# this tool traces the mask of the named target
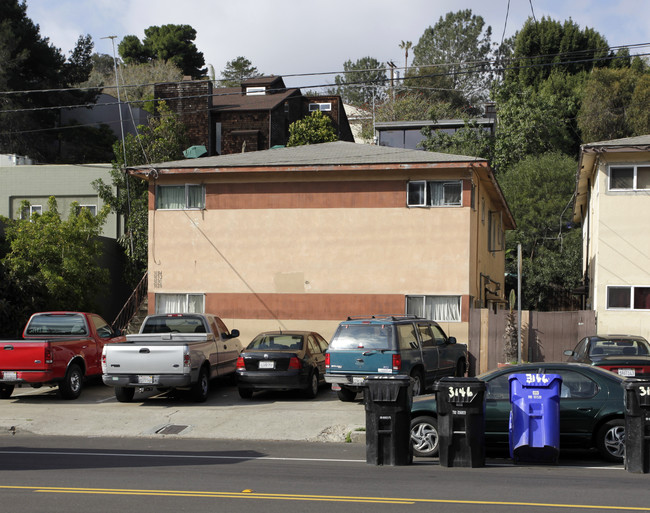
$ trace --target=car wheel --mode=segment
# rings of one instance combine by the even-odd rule
[[[625,452],[625,423],[623,419],[616,419],[606,422],[598,431],[596,441],[597,448],[605,460],[619,463],[623,461]]]
[[[76,364],[72,364],[68,369],[63,380],[59,385],[59,389],[62,396],[65,399],[71,400],[76,399],[80,396],[83,385],[83,374],[80,367]]]
[[[248,388],[238,388],[238,392],[240,397],[244,399],[251,399],[253,395],[253,390]]]
[[[426,416],[423,416],[412,419],[410,426],[410,437],[414,455],[422,457],[434,457],[438,455],[439,447],[439,438],[438,433],[437,420],[432,417]]]
[[[337,395],[340,401],[347,402],[351,402],[355,400],[357,395],[357,392],[348,388],[341,387],[341,389],[337,391]]]
[[[12,394],[14,389],[14,385],[1,385],[0,388],[0,399],[8,399],[10,398]]]
[[[319,375],[317,371],[313,371],[310,375],[307,386],[303,392],[305,397],[311,399],[315,398],[318,394],[319,382]]]
[[[456,377],[464,377],[466,372],[466,368],[465,361],[461,359],[461,360],[458,361],[456,371]]]
[[[135,388],[125,387],[115,387],[115,396],[118,402],[126,403],[131,402],[134,396],[135,392]]]
[[[192,399],[196,402],[204,402],[207,400],[209,392],[209,375],[207,370],[205,366],[203,366],[199,373],[198,381],[192,386],[191,391]]]
[[[410,377],[414,380],[412,387],[412,395],[415,396],[421,395],[424,391],[424,381],[422,373],[418,371],[413,371]]]

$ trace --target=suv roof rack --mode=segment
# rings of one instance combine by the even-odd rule
[[[395,321],[411,319],[419,319],[422,318],[414,314],[401,314],[397,315],[383,314],[375,314],[373,315],[351,316],[346,317],[348,321],[354,320],[371,319],[389,319]]]

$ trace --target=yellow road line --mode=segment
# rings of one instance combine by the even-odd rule
[[[237,499],[304,501],[341,502],[392,504],[412,505],[417,503],[442,504],[460,504],[482,506],[494,505],[501,506],[542,507],[560,509],[578,509],[608,511],[650,511],[650,506],[642,507],[575,504],[498,501],[474,500],[432,499],[397,498],[366,497],[358,496],[341,496],[261,493],[251,491],[239,492],[193,491],[121,489],[23,486],[0,485],[0,489],[25,490],[40,493],[95,494],[110,495],[117,495],[175,497],[228,498]]]

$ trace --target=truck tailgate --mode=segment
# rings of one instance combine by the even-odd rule
[[[105,346],[106,362],[106,374],[149,374],[153,375],[166,374],[182,374],[185,345],[181,343],[163,343],[159,342],[148,344],[117,343]]]
[[[36,340],[6,340],[0,342],[0,370],[44,370],[47,366],[45,362],[46,350],[50,348],[48,341]]]

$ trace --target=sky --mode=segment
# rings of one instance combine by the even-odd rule
[[[197,31],[196,46],[203,53],[207,65],[213,65],[217,79],[227,62],[244,55],[263,74],[284,76],[286,86],[304,88],[334,83],[335,74],[342,71],[344,62],[370,56],[382,62],[392,61],[398,66],[404,66],[405,53],[399,46],[401,41],[411,41],[415,46],[424,32],[448,12],[470,9],[492,27],[492,40],[497,43],[519,30],[530,15],[539,20],[546,16],[558,21],[571,19],[582,28],[593,28],[606,38],[610,46],[650,43],[650,2],[645,0],[272,0],[27,0],[27,16],[40,26],[41,35],[47,38],[67,56],[80,35],[91,34],[96,52],[113,55],[111,40],[101,38],[116,36],[115,45],[126,35],[136,35],[142,41],[146,27],[170,24],[189,24]]]

